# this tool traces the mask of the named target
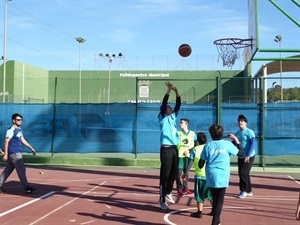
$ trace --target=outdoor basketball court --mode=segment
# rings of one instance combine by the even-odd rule
[[[76,167],[34,166],[27,168],[28,177],[32,184],[39,189],[35,194],[25,195],[15,172],[11,176],[5,184],[6,194],[0,194],[0,225],[7,225],[17,224],[22,225],[44,225],[91,224],[115,224],[159,225],[168,224],[176,225],[185,224],[210,224],[212,218],[206,214],[200,219],[190,217],[190,213],[196,210],[196,204],[192,195],[181,198],[174,197],[176,204],[169,204],[170,210],[162,211],[157,204],[158,196],[158,189],[159,169],[153,169],[114,167]],[[238,192],[238,175],[231,174],[230,186],[227,190],[223,211],[221,217],[222,224],[239,225],[244,224],[266,225],[270,224],[287,225],[300,224],[295,219],[295,212],[300,186],[298,174],[284,174],[266,173],[260,174],[254,173],[252,177],[254,196],[243,199],[239,199],[235,197]],[[210,213],[210,204],[206,201],[204,213]],[[193,189],[193,179],[190,179],[190,189]],[[191,178],[194,175],[192,171]]]

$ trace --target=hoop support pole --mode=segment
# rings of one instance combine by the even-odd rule
[[[259,49],[259,52],[285,52],[290,53],[297,52],[295,53],[300,52],[300,49]]]
[[[300,61],[300,60],[299,56],[298,58],[254,58],[250,61]]]

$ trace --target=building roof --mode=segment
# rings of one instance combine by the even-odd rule
[[[285,61],[273,61],[267,64],[264,64],[259,70],[254,77],[259,77],[263,75],[263,68],[266,67],[267,67],[267,75],[272,74],[283,72],[291,72],[300,71],[300,60],[296,61],[289,61],[285,60]],[[300,58],[300,55],[294,55],[296,56],[287,57],[290,58]],[[280,62],[282,63],[282,71],[280,71]]]

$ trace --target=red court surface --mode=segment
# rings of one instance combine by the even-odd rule
[[[158,184],[159,170],[146,168],[110,167],[51,167],[33,166],[27,168],[27,174],[30,182],[39,189],[35,194],[25,195],[15,172],[9,178],[4,187],[8,193],[0,194],[0,225],[96,225],[103,224],[108,225],[112,224],[161,225],[167,224],[176,225],[191,225],[197,224],[210,225],[212,217],[205,215],[200,219],[190,217],[190,213],[196,210],[196,204],[192,195],[181,198],[174,197],[176,204],[169,204],[170,209],[164,211],[159,208],[157,203],[158,197]],[[253,188],[254,196],[243,199],[235,198],[238,191],[238,177],[235,173],[231,175],[230,186],[227,190],[223,211],[221,217],[221,225],[299,225],[299,221],[295,221],[295,213],[300,185],[293,174],[280,174],[262,173],[252,175]],[[206,201],[204,213],[210,213],[210,204]],[[190,179],[189,187],[193,190],[193,179]],[[192,171],[190,177],[194,177]]]

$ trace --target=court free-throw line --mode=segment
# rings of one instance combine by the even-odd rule
[[[91,192],[97,188],[102,185],[106,183],[106,181],[105,181],[100,184],[99,185],[99,186],[95,186],[95,187],[85,192],[79,196],[64,204],[48,213],[37,220],[29,224],[29,225],[33,225],[39,222],[47,217],[52,214],[58,211],[68,205],[77,200],[83,196],[89,193],[90,192]]]
[[[173,211],[169,213],[164,216],[164,220],[167,224],[174,225],[178,225],[174,223],[169,220],[169,216],[176,213],[184,211],[188,211],[196,209],[197,208],[188,208],[184,209]],[[233,209],[253,209],[253,207],[235,207],[227,206],[229,207],[224,207],[222,208]],[[210,207],[202,207],[205,208],[212,208]]]
[[[56,191],[52,191],[48,193],[35,199],[21,205],[11,209],[0,214],[0,218],[1,217],[17,210],[33,203],[40,200],[45,198],[49,196],[54,194],[55,192]]]

